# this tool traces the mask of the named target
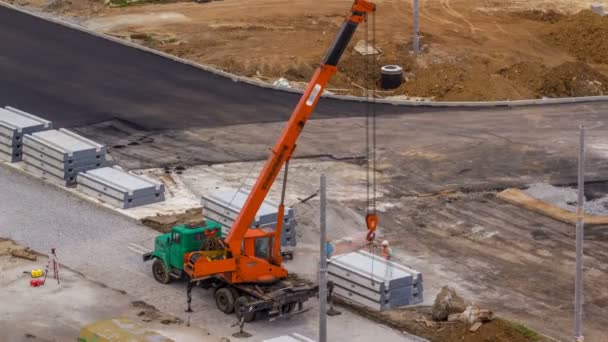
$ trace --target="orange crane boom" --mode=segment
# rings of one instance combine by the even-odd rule
[[[186,255],[184,269],[192,279],[202,279],[206,277],[219,275],[230,283],[257,282],[269,282],[287,277],[287,272],[282,266],[282,258],[280,254],[280,233],[284,207],[279,206],[278,225],[274,233],[266,233],[259,229],[250,229],[251,224],[283,166],[289,161],[294,152],[297,140],[311,115],[331,77],[337,72],[337,65],[359,24],[364,21],[368,13],[375,11],[375,5],[365,0],[355,0],[350,14],[345,20],[337,36],[322,63],[316,70],[283,131],[273,148],[257,180],[225,240],[227,246],[225,257],[212,259],[202,252],[194,252]],[[368,228],[372,233],[376,226],[377,219],[368,217]],[[267,253],[259,252],[266,247]]]

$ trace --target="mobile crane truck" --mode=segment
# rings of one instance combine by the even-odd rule
[[[264,313],[271,318],[292,313],[296,307],[303,312],[303,302],[317,295],[318,287],[288,278],[288,272],[282,265],[283,260],[280,247],[288,166],[298,138],[319,100],[330,79],[337,71],[337,65],[360,23],[364,22],[369,14],[375,12],[375,5],[365,0],[356,0],[322,63],[316,70],[283,131],[272,150],[257,180],[226,238],[218,238],[212,222],[206,227],[199,227],[196,233],[190,234],[184,229],[175,230],[169,235],[157,238],[154,252],[143,257],[145,261],[156,257],[155,279],[166,284],[170,276],[177,277],[183,274],[188,278],[188,307],[190,311],[191,291],[193,287],[213,288],[217,308],[227,314],[236,312],[238,318],[248,322],[254,320],[258,313]],[[249,227],[283,166],[285,167],[281,200],[278,209],[277,227],[271,231]],[[378,221],[375,212],[367,215],[367,240],[373,240]],[[157,261],[161,256],[178,253],[171,261],[182,257],[183,267],[177,267],[174,262]],[[189,247],[200,245],[200,249],[192,251]]]

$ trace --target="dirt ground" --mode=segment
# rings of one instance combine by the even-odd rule
[[[600,17],[587,10],[588,2],[575,0],[549,1],[431,0],[421,1],[421,30],[424,53],[416,59],[411,53],[412,7],[410,0],[379,0],[376,18],[376,46],[383,52],[376,60],[377,65],[398,64],[404,67],[408,81],[397,90],[377,93],[381,96],[419,97],[450,101],[467,100],[500,100],[548,97],[599,95],[608,93],[608,16]],[[339,0],[296,1],[258,0],[227,0],[201,4],[180,1],[115,7],[104,5],[102,0],[72,1],[32,1],[12,0],[66,16],[76,16],[85,26],[146,45],[162,51],[245,76],[273,83],[279,76],[288,79],[294,87],[302,87],[328,48],[348,8],[349,1]],[[340,66],[340,71],[328,87],[333,93],[361,95],[372,77],[366,77],[369,61],[349,48]],[[365,29],[361,28],[353,40],[353,44],[365,38]]]
[[[465,298],[495,311],[499,316],[520,322],[543,334],[565,341],[571,336],[574,251],[574,227],[499,200],[495,195],[508,187],[524,188],[531,183],[571,184],[576,181],[576,151],[578,123],[589,125],[587,176],[588,181],[606,180],[608,149],[604,112],[607,106],[593,107],[583,104],[493,111],[440,111],[422,114],[378,118],[378,159],[377,172],[381,237],[392,241],[397,261],[423,272],[425,279],[425,305],[430,305],[437,291],[444,285],[454,286]],[[314,279],[316,270],[309,260],[318,252],[318,199],[300,202],[315,193],[320,172],[328,175],[330,206],[327,217],[331,220],[330,238],[360,241],[364,234],[365,196],[365,172],[359,160],[364,154],[363,119],[310,120],[299,142],[296,158],[291,164],[287,204],[294,206],[298,225],[298,246],[295,259],[287,264],[290,271]],[[124,167],[135,169],[182,165],[184,169],[171,173],[197,196],[221,186],[251,185],[260,163],[283,123],[270,123],[211,128],[194,128],[184,131],[148,132],[154,143],[112,150]],[[587,228],[585,255],[585,334],[589,341],[606,341],[606,282],[608,256],[606,252],[607,226]],[[93,126],[76,129],[82,134],[112,146],[122,141],[123,135],[114,136]],[[280,187],[274,187],[270,194],[273,199],[279,199]],[[206,165],[199,165],[201,156],[205,157]]]
[[[471,324],[460,322],[433,322],[431,316],[431,307],[421,307],[392,310],[378,314],[358,307],[349,306],[348,309],[375,320],[384,324],[388,324],[394,327],[427,339],[432,342],[456,341],[475,342],[542,342],[550,340],[521,324],[499,318],[484,323],[478,330],[473,332],[469,331]]]
[[[180,341],[201,341],[218,342],[222,340],[209,335],[205,330],[193,327],[186,327],[184,322],[170,315],[160,312],[156,308],[121,291],[109,288],[103,284],[91,281],[80,274],[60,266],[59,273],[60,284],[49,275],[45,285],[35,288],[29,286],[30,275],[23,273],[40,268],[44,270],[48,260],[46,256],[39,253],[36,261],[11,256],[12,251],[25,249],[10,240],[0,238],[0,303],[0,341],[75,341],[82,326],[99,320],[117,317],[124,317],[143,324],[146,329],[159,332],[165,336]],[[64,251],[57,251],[59,257]]]

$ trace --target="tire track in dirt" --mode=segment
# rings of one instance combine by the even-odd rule
[[[451,4],[451,0],[441,0],[441,3],[442,7],[446,12],[454,17],[459,19],[466,23],[469,28],[470,33],[474,35],[476,34],[476,31],[486,31],[483,29],[481,29],[477,27],[463,15],[459,12],[454,9]]]

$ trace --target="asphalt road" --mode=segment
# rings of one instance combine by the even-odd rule
[[[82,126],[114,119],[124,120],[142,128],[153,129],[224,126],[230,124],[283,121],[288,118],[299,98],[297,94],[262,88],[226,78],[146,52],[131,48],[0,6],[0,105],[17,107],[40,115],[64,127]],[[314,115],[315,118],[364,116],[366,104],[325,98],[320,103]],[[409,109],[388,105],[378,105],[379,114],[400,113],[422,109]]]

